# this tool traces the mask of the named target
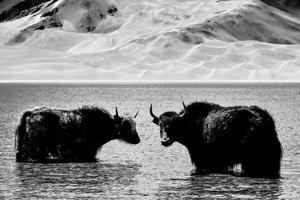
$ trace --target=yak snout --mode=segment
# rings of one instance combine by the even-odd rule
[[[161,144],[164,146],[169,146],[173,143],[169,137],[168,137],[167,133],[163,130],[161,132]]]
[[[137,144],[141,142],[139,141],[141,141],[139,136],[138,135],[137,131],[134,132],[134,138],[133,136],[131,143],[133,144]]]
[[[137,132],[138,131],[132,131],[134,132],[129,132],[125,135],[122,137],[121,138],[125,141],[130,144],[135,144],[133,145],[140,143],[140,141],[141,141],[139,136]]]
[[[166,147],[171,145],[172,143],[170,139],[168,138],[165,138],[161,139],[161,143],[163,146],[167,146]]]

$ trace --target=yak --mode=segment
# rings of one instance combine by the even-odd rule
[[[70,110],[54,109],[43,107],[24,112],[15,133],[15,149],[17,162],[91,162],[96,161],[95,157],[98,150],[106,143],[112,140],[117,139],[132,144],[138,144],[140,139],[136,130],[136,124],[134,120],[138,113],[133,117],[128,114],[123,116],[119,116],[117,107],[116,113],[113,117],[107,110],[93,106],[84,106],[78,109]]]
[[[162,114],[158,117],[152,112],[152,103],[150,106],[150,113],[153,118],[152,122],[161,127],[160,128],[161,145],[170,146],[174,141],[178,142],[186,147],[190,155],[193,166],[192,175],[198,174],[223,173],[239,175],[251,177],[280,178],[280,173],[281,161],[283,150],[276,131],[274,120],[268,112],[256,106],[238,106],[224,107],[217,104],[206,102],[194,102],[187,106],[183,103],[184,109],[180,112],[169,111]],[[235,171],[239,166],[240,172]]]

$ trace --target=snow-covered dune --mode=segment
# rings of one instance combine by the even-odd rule
[[[300,81],[300,4],[298,0],[280,0],[274,1],[260,0],[188,0],[184,1],[174,0],[154,0],[150,1],[142,0],[57,0],[49,1],[41,0],[37,1],[21,0],[1,0],[0,5],[0,69],[0,80],[82,80],[105,81],[153,81],[157,80],[180,81]]]

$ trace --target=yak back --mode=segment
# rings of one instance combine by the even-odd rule
[[[78,114],[82,117],[82,125],[85,126],[86,130],[91,133],[95,134],[95,139],[101,137],[102,137],[100,133],[100,132],[107,133],[113,133],[109,136],[113,137],[118,135],[114,135],[117,133],[115,121],[111,114],[106,110],[105,109],[92,106],[85,106],[83,107],[73,111]]]
[[[203,124],[203,140],[207,143],[211,143],[218,144],[222,143],[230,145],[239,145],[252,144],[253,141],[263,143],[273,138],[277,138],[277,133],[275,127],[274,121],[271,116],[268,112],[256,106],[235,106],[231,107],[225,107],[216,110],[212,110],[207,116]]]
[[[184,116],[185,119],[190,121],[193,120],[197,120],[200,118],[204,118],[213,110],[217,110],[222,108],[220,105],[212,103],[206,102],[194,102],[190,104],[179,113],[181,114],[185,113]]]
[[[189,134],[191,140],[206,143],[219,143],[221,142],[230,144],[235,142],[240,143],[245,141],[250,142],[259,138],[259,140],[267,140],[271,138],[277,138],[277,133],[275,127],[274,120],[268,112],[256,106],[237,106],[223,107],[217,104],[206,102],[195,102],[188,105],[185,109],[180,112],[180,115],[184,113],[183,118],[185,129],[184,131]],[[263,132],[263,135],[260,133]]]
[[[62,129],[62,134],[67,136],[67,141],[71,141],[75,140],[75,142],[79,143],[83,143],[89,146],[94,146],[96,148],[117,137],[117,132],[116,128],[115,121],[111,115],[107,110],[93,106],[84,106],[78,109],[68,111],[64,110],[55,110],[59,116],[60,121],[59,123]]]

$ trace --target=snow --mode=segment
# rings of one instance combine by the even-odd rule
[[[60,0],[50,6],[46,3],[42,9],[37,13],[12,21],[0,23],[0,81],[24,80],[35,81],[41,80],[50,81],[85,81],[196,81],[300,81],[300,15],[292,8],[280,9],[269,5],[257,0],[229,0],[225,1],[199,0],[182,1],[176,0],[154,0],[150,1],[142,0],[117,0],[113,1],[99,0]],[[33,25],[46,23],[46,17],[42,17],[43,13],[51,11],[56,8],[60,8],[51,17],[62,23],[61,27],[49,27],[39,30],[29,29]],[[14,43],[9,43],[21,30],[29,30],[24,36],[25,40]],[[108,11],[113,8],[118,8],[114,13]]]

